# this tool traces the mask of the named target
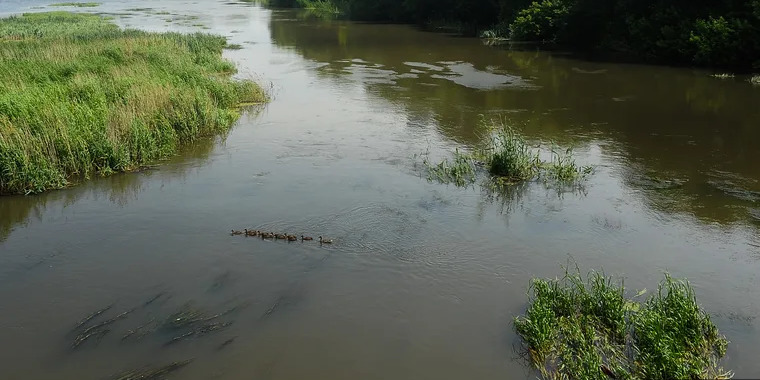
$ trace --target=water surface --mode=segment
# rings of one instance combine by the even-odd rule
[[[244,48],[224,53],[240,65],[240,77],[257,78],[271,88],[274,100],[265,109],[245,115],[227,136],[200,142],[154,170],[91,180],[76,187],[37,196],[0,198],[0,363],[5,378],[63,379],[104,378],[123,370],[195,357],[176,379],[301,379],[536,378],[519,358],[511,319],[525,310],[527,283],[532,276],[555,277],[570,257],[582,268],[596,268],[625,278],[630,291],[654,289],[665,271],[692,281],[702,304],[731,342],[724,365],[740,378],[760,375],[757,359],[760,255],[760,172],[755,164],[759,155],[760,91],[740,79],[718,80],[701,71],[647,66],[593,63],[540,52],[485,46],[478,40],[421,32],[407,26],[315,21],[296,12],[237,2],[172,0],[116,2],[76,10],[110,14],[122,25],[150,30],[209,31],[224,35]],[[578,162],[597,168],[582,190],[559,193],[536,182],[517,187],[507,194],[492,194],[477,187],[459,188],[426,181],[419,154],[427,152],[434,158],[477,144],[483,131],[481,117],[501,117],[518,127],[534,144],[574,147]],[[233,323],[225,329],[167,345],[175,333],[158,329],[139,339],[120,339],[128,331],[153,320],[160,321],[189,302],[211,315],[241,306],[219,320]],[[114,304],[101,320],[135,308],[100,340],[71,350],[73,326],[90,312]],[[247,227],[334,238],[335,244],[273,242],[227,235],[229,229]],[[28,11],[47,2],[2,1],[0,14]]]

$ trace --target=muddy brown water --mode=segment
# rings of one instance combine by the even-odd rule
[[[273,101],[260,112],[247,113],[225,138],[202,141],[150,171],[91,180],[71,189],[36,196],[0,198],[0,369],[2,379],[69,379],[106,378],[120,371],[196,358],[172,378],[193,379],[388,379],[535,378],[519,358],[511,319],[525,310],[527,285],[532,276],[556,277],[571,257],[582,269],[599,269],[625,278],[628,290],[655,289],[664,272],[690,279],[702,304],[731,342],[723,364],[741,378],[760,376],[757,358],[760,256],[760,143],[760,89],[739,78],[719,80],[697,70],[588,62],[557,54],[485,46],[482,41],[421,32],[407,26],[315,21],[296,13],[232,1],[111,2],[78,11],[111,13],[121,25],[151,30],[208,31],[223,34],[244,48],[224,53],[241,66],[240,74],[272,85]],[[421,152],[439,158],[456,148],[474,146],[481,132],[480,115],[506,118],[537,144],[574,147],[578,163],[597,168],[583,189],[561,193],[534,182],[502,195],[426,181],[419,164]],[[214,320],[232,325],[165,346],[177,332],[160,329],[121,341],[126,332],[153,320],[162,321],[189,302],[209,316],[243,306]],[[112,332],[72,350],[72,327],[89,313],[113,304],[95,323],[136,307],[128,316],[108,325]],[[292,243],[228,236],[229,229],[247,227],[334,238],[336,244]],[[0,14],[45,10],[40,1],[2,1]]]

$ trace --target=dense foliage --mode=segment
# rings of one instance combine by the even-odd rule
[[[720,0],[716,1],[696,0],[692,1],[678,0],[456,0],[270,0],[270,4],[277,6],[299,6],[318,9],[335,9],[352,19],[370,21],[403,22],[431,25],[456,24],[461,32],[472,34],[485,32],[486,37],[501,36],[515,40],[553,43],[589,52],[634,57],[649,62],[728,68],[740,71],[760,70],[760,0]]]

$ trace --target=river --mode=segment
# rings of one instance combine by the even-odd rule
[[[654,291],[665,272],[690,280],[700,301],[730,342],[723,366],[742,378],[760,376],[758,316],[760,312],[760,171],[755,160],[760,158],[760,90],[739,77],[722,81],[701,70],[582,61],[564,54],[486,45],[479,40],[418,31],[414,27],[313,20],[300,12],[231,1],[106,1],[99,7],[76,10],[110,14],[121,25],[149,30],[204,31],[222,34],[244,48],[224,53],[240,66],[240,76],[257,79],[271,89],[273,101],[263,109],[244,115],[227,136],[201,141],[150,171],[92,179],[69,189],[39,195],[0,197],[0,377],[7,379],[97,379],[130,369],[196,358],[173,377],[185,379],[422,379],[515,379],[536,378],[519,356],[519,343],[510,321],[526,309],[529,278],[561,276],[568,263],[622,277],[631,295],[644,288]],[[475,186],[464,188],[427,181],[419,154],[442,158],[455,149],[475,146],[483,131],[480,118],[500,117],[519,128],[534,144],[574,147],[577,163],[596,167],[583,188],[563,192],[532,182],[497,195]],[[207,318],[233,323],[225,328],[169,344],[173,332],[151,328],[182,306],[202,310]],[[111,333],[71,349],[76,321],[111,304],[101,321],[135,309],[109,326]],[[272,241],[228,235],[230,230],[248,227],[333,238],[335,244]],[[44,1],[0,2],[0,14],[46,10]],[[146,325],[135,335],[122,339],[129,330]]]

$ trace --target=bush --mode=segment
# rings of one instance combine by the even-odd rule
[[[567,19],[570,13],[571,4],[564,0],[543,0],[540,2],[533,2],[529,7],[518,12],[517,16],[510,26],[511,34],[511,38],[515,40],[522,40],[546,42],[555,42],[564,31],[567,26]]]

